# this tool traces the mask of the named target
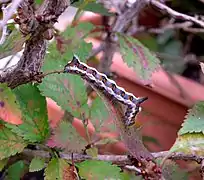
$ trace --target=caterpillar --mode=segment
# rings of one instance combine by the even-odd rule
[[[78,57],[74,55],[72,60],[67,63],[67,64],[64,68],[64,73],[69,73],[73,74],[80,75],[82,79],[83,79],[88,83],[93,86],[97,89],[101,91],[103,91],[104,94],[109,95],[114,99],[127,106],[124,116],[124,122],[126,126],[132,126],[135,122],[135,118],[136,116],[141,110],[140,104],[146,100],[147,100],[147,97],[136,97],[131,93],[127,92],[121,87],[116,84],[116,82],[108,78],[105,74],[98,72],[95,68],[91,67],[84,63],[80,61]]]

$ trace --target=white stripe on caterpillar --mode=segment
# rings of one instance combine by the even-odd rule
[[[110,95],[115,99],[122,103],[122,104],[127,105],[127,109],[126,109],[124,117],[125,119],[125,125],[130,126],[134,124],[135,122],[135,117],[140,110],[141,112],[141,109],[140,104],[145,101],[148,97],[143,97],[139,98],[135,97],[132,93],[126,92],[123,88],[118,86],[114,81],[110,79],[104,74],[99,72],[95,69],[80,61],[78,57],[74,54],[72,61],[68,62],[64,69],[64,73],[78,74],[79,75],[86,81],[97,89],[101,91],[105,94]]]

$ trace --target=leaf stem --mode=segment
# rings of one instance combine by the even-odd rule
[[[85,116],[84,113],[81,113],[83,124],[86,132],[86,136],[87,138],[88,144],[91,144],[91,139],[88,129],[88,120]]]
[[[85,0],[83,4],[81,4],[77,10],[77,11],[72,21],[71,25],[73,26],[75,22],[76,22],[78,17],[82,11],[85,6],[90,2],[94,2],[94,0]]]

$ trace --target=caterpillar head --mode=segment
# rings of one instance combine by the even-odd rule
[[[72,73],[76,71],[78,66],[80,63],[79,59],[77,55],[74,55],[71,61],[70,60],[64,68],[64,73]]]

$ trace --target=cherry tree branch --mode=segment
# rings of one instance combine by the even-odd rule
[[[97,155],[96,157],[88,156],[90,155],[76,154],[71,154],[61,153],[60,151],[59,156],[63,159],[65,159],[71,161],[73,156],[73,158],[75,162],[80,162],[86,160],[90,160],[109,161],[115,163],[113,164],[123,165],[127,165],[132,163],[128,157],[127,155]],[[194,161],[200,164],[204,161],[204,156],[195,155],[182,153],[183,152],[176,152],[169,155],[169,151],[160,151],[162,152],[150,153],[152,154],[154,158],[164,158],[168,155],[168,159],[177,160],[181,160]],[[50,153],[42,150],[36,150],[24,149],[23,154],[29,157],[31,156],[35,156],[45,158],[50,158]]]
[[[40,73],[41,66],[42,66],[47,47],[47,43],[46,34],[49,34],[49,30],[51,30],[54,24],[58,18],[64,11],[69,5],[69,0],[45,0],[41,6],[35,11],[33,8],[34,0],[24,0],[19,6],[18,10],[18,14],[19,18],[17,22],[21,31],[24,35],[30,35],[29,39],[26,41],[25,46],[24,52],[16,66],[11,68],[6,69],[0,76],[0,83],[7,83],[9,87],[14,88],[22,84],[29,83],[27,82],[35,81],[35,77]]]

